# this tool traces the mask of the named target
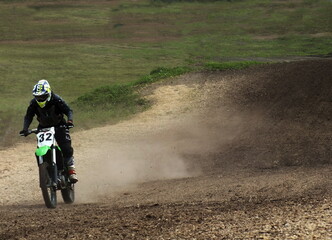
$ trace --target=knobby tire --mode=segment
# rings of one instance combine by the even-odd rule
[[[74,184],[66,183],[68,184],[66,188],[65,189],[61,189],[62,199],[63,197],[63,199],[66,204],[70,204],[73,203],[75,199]]]
[[[52,186],[51,181],[52,183],[48,170],[48,164],[49,163],[45,162],[40,165],[39,166],[40,187],[41,189],[44,201],[47,208],[56,208],[57,204],[56,190],[54,186]]]

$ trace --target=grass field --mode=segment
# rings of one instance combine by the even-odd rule
[[[60,95],[73,106],[77,129],[86,128],[115,121],[145,109],[149,105],[134,92],[135,82],[149,79],[151,71],[162,68],[171,72],[178,67],[194,71],[205,65],[211,70],[223,62],[238,59],[273,58],[277,57],[327,54],[332,52],[332,2],[328,0],[303,0],[275,1],[271,0],[235,1],[150,1],[146,0],[128,1],[124,0],[102,1],[39,1],[0,1],[0,146],[9,145],[18,139],[17,133],[21,128],[23,116],[30,100],[32,87],[40,79],[48,79],[54,91]],[[105,104],[102,97],[95,99],[90,97],[106,90],[108,95],[115,89],[120,91],[120,100],[115,104]],[[104,101],[110,101],[106,96]]]

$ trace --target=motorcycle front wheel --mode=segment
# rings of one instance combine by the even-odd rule
[[[49,166],[47,162],[45,162],[40,165],[39,166],[40,187],[41,189],[44,201],[47,208],[56,208],[57,204],[56,187],[57,186],[53,186],[52,181],[49,174],[48,167]]]

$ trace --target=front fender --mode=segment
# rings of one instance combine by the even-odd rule
[[[37,148],[35,152],[36,156],[43,156],[52,148],[49,146],[43,146],[38,148]]]

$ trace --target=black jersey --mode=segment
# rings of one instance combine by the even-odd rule
[[[60,125],[67,123],[63,116],[66,115],[68,120],[72,121],[73,116],[73,112],[71,109],[61,97],[53,93],[52,92],[51,98],[43,108],[40,107],[35,99],[32,99],[28,108],[26,114],[24,118],[24,124],[23,129],[28,129],[35,115],[36,115],[39,122],[39,127],[48,127]]]

